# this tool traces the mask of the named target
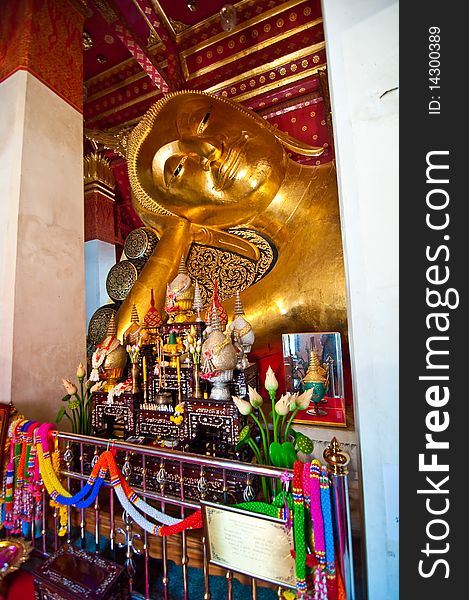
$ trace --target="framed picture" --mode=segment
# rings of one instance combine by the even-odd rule
[[[298,392],[302,393],[306,388],[314,386],[313,400],[307,410],[297,412],[294,422],[313,424],[346,427],[341,337],[339,332],[311,332],[309,333],[283,334],[282,338],[283,356],[286,390],[292,393]],[[321,392],[316,392],[321,387]]]

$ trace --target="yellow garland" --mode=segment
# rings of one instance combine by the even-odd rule
[[[68,519],[68,511],[66,506],[59,503],[51,499],[50,500],[50,506],[53,508],[58,509],[59,517],[59,524],[58,535],[62,536],[66,535],[67,531]],[[57,440],[56,445],[54,452],[52,454],[52,461],[51,468],[54,475],[60,471],[60,452],[57,446]],[[57,477],[57,480],[60,485],[60,481]]]
[[[54,467],[50,459],[45,459],[41,443],[38,440],[37,447],[37,451],[41,475],[45,486],[50,496],[55,490],[62,496],[69,498],[72,495],[63,487],[54,470]],[[55,451],[52,456],[54,457]]]

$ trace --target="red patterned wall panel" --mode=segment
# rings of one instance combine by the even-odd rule
[[[113,244],[116,242],[115,221],[114,209],[115,205],[114,201],[95,191],[85,193],[85,241],[96,239]]]
[[[0,81],[5,79],[20,69],[26,70],[34,75],[57,94],[82,113],[83,101],[83,22],[84,18],[68,0],[2,0],[0,27]]]

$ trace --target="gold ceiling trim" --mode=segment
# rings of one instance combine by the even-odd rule
[[[149,76],[146,72],[143,71],[134,75],[111,86],[107,87],[107,88],[89,96],[88,97],[86,102],[88,103],[98,99],[115,91],[142,79]]]
[[[92,77],[85,81],[84,80],[84,84],[88,86],[93,84],[98,81],[102,78],[106,78],[107,76],[120,69],[125,67],[132,62],[134,62],[137,64],[133,56],[119,63]]]
[[[159,0],[150,0],[152,7],[156,14],[160,17],[170,36],[176,42],[177,35],[169,19],[158,1]]]
[[[275,16],[307,1],[308,0],[289,0],[289,1],[281,4],[248,20],[241,23],[229,32],[223,31],[181,52],[181,58],[184,58],[199,51],[228,37],[236,34],[271,17]]]
[[[289,84],[294,83],[307,77],[318,73],[322,69],[326,67],[326,62],[314,68],[308,69],[302,72],[294,74],[281,80],[278,80],[264,86],[237,96],[229,97],[233,100],[240,102],[268,92],[276,88],[282,88]]]
[[[213,63],[189,75],[185,58],[181,61],[185,78],[189,81],[226,65],[239,59],[239,58],[247,56],[255,52],[261,51],[289,37],[291,37],[317,25],[322,22],[322,17],[315,20],[301,25],[293,29],[281,33],[268,39],[261,43],[253,45],[249,48],[240,51],[215,63]]]
[[[224,32],[224,31],[217,35],[222,39],[236,32],[241,31],[245,28],[245,24],[253,22],[256,24],[269,16],[273,16],[270,13],[274,16],[280,12],[299,5],[308,1],[309,0],[290,0],[274,8],[255,17],[248,21],[244,22],[242,27],[236,27],[232,32]],[[194,25],[177,35],[177,41],[179,42],[183,38],[193,35],[213,23],[214,24],[220,20],[219,13],[217,13]],[[252,3],[252,0],[243,0],[233,5],[236,11],[244,10],[244,6]]]
[[[113,74],[121,69],[126,67],[132,63],[136,64],[141,68],[133,56],[130,56],[129,58],[117,64],[110,67],[106,70],[84,81],[84,85],[89,86]],[[156,50],[163,46],[161,42],[151,46],[148,50],[151,54],[151,58],[153,58]]]
[[[158,89],[151,92],[145,95],[141,96],[121,105],[115,107],[85,120],[87,126],[91,123],[93,123],[103,118],[119,112],[139,103],[143,102],[148,99],[161,95],[161,91]]]
[[[145,12],[141,7],[137,1],[138,0],[131,0],[134,5],[144,20],[147,25],[149,31],[149,35],[147,43],[147,47],[162,41],[161,40],[157,32],[148,18],[147,14]]]
[[[326,68],[326,62],[314,68],[308,69],[299,73],[294,74],[281,80],[278,80],[235,97],[229,97],[233,100],[240,102],[268,92],[276,87],[280,88],[315,74],[321,70]],[[85,120],[88,127],[88,125],[108,116],[115,114],[132,106],[153,97],[160,96],[160,90],[155,91],[101,113],[91,118]],[[135,124],[140,120],[135,118],[122,124],[122,127],[128,124]]]
[[[205,89],[206,92],[213,93],[222,89],[230,85],[238,83],[266,72],[288,64],[297,60],[304,58],[309,55],[319,51],[325,49],[325,41],[301,49],[277,59],[271,62],[254,68],[249,71],[245,72],[227,80],[221,82],[209,88]]]
[[[283,87],[289,83],[297,81],[326,69],[326,63],[324,63],[315,67],[293,75],[281,80],[277,80],[277,81],[252,91],[252,93],[248,93],[235,97],[230,98],[236,102],[251,98],[269,91],[277,86],[279,87]],[[124,128],[136,126],[140,121],[142,117],[136,117],[120,124],[120,128]],[[93,117],[93,120],[96,120],[102,116],[108,116],[109,110],[108,113],[104,113],[98,117]],[[122,109],[118,107],[114,112],[118,112]],[[207,89],[206,92],[213,93],[211,89]],[[272,106],[272,110],[275,110],[275,106]]]

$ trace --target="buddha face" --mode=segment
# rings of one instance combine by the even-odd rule
[[[188,92],[170,97],[162,107],[151,125],[151,129],[139,148],[136,168],[141,175],[140,180],[144,191],[165,209],[194,223],[224,227],[235,225],[247,221],[264,210],[277,194],[285,174],[287,158],[282,145],[260,119],[250,115],[235,104],[207,95]]]

